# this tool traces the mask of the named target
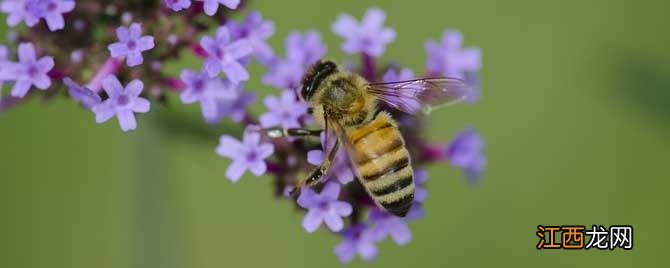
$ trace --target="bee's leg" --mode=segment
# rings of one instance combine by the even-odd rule
[[[307,178],[300,182],[298,186],[307,185],[311,187],[319,184],[322,180],[323,176],[327,173],[335,159],[336,156],[339,149],[339,144],[340,146],[339,140],[336,140],[334,146],[327,152],[327,157],[321,165],[312,171],[312,172]]]
[[[292,137],[304,137],[308,136],[319,137],[322,131],[323,130],[311,130],[300,128],[286,128],[277,127],[273,128],[263,129],[269,137],[274,138],[285,137],[283,136]]]
[[[309,176],[297,182],[295,186],[289,193],[292,196],[296,196],[299,190],[304,186],[313,187],[321,183],[323,178],[330,168],[332,163],[334,162],[336,156],[339,149],[339,140],[336,140],[335,145],[328,152],[327,157],[322,164],[311,172]]]

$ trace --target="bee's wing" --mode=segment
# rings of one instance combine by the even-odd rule
[[[407,113],[414,114],[420,111],[426,114],[439,107],[461,101],[471,92],[471,88],[467,86],[463,80],[454,78],[427,78],[411,80],[383,83],[371,83],[367,85],[367,91],[376,96],[392,107]]]

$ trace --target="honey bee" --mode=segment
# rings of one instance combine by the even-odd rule
[[[404,112],[412,114],[419,112],[428,113],[437,106],[462,100],[470,91],[462,80],[447,78],[431,78],[385,83],[370,83],[357,74],[342,70],[334,61],[320,60],[311,66],[302,79],[299,97],[309,104],[311,113],[315,121],[325,132],[328,141],[330,132],[334,133],[335,142],[333,146],[325,149],[326,157],[322,165],[316,168],[307,178],[298,182],[297,189],[305,185],[312,186],[320,182],[334,161],[341,144],[345,147],[356,176],[368,193],[379,207],[399,217],[404,217],[408,212],[413,202],[415,189],[411,159],[398,125],[388,112],[379,108],[381,103]],[[318,136],[322,130],[298,129],[271,129],[267,131],[270,137],[289,136]]]

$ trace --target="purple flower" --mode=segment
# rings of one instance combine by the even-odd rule
[[[188,104],[198,101],[200,104],[203,116],[208,121],[214,121],[219,115],[219,102],[222,100],[231,99],[235,99],[237,92],[235,88],[237,88],[230,83],[219,78],[211,78],[204,72],[200,72],[198,73],[189,69],[187,69],[182,71],[180,77],[186,86],[186,88],[181,92],[180,97],[182,102]]]
[[[296,128],[301,126],[299,119],[303,116],[307,114],[308,104],[297,99],[296,94],[290,90],[286,90],[282,92],[280,97],[268,96],[265,98],[264,103],[268,110],[269,111],[259,117],[261,125],[266,128],[276,126],[281,126],[285,128]]]
[[[150,109],[150,102],[146,99],[139,96],[142,91],[144,85],[141,81],[136,79],[131,81],[125,88],[114,75],[109,75],[102,81],[102,85],[109,98],[92,108],[93,111],[96,115],[96,123],[104,123],[116,115],[121,129],[125,132],[136,129],[136,121],[134,113],[147,113]]]
[[[428,54],[427,65],[428,71],[433,74],[442,75],[449,77],[465,79],[466,72],[476,72],[480,70],[481,66],[481,54],[480,49],[476,47],[468,48],[462,48],[463,42],[463,36],[459,31],[453,30],[448,30],[443,33],[441,43],[430,40],[425,43],[425,48]]]
[[[297,201],[300,206],[308,210],[302,222],[303,228],[310,233],[315,231],[324,221],[329,229],[336,232],[342,230],[344,224],[342,218],[348,216],[352,213],[352,208],[350,204],[346,202],[338,200],[340,189],[340,184],[328,182],[319,195],[308,187],[302,187],[300,196]]]
[[[284,89],[296,89],[299,85],[304,74],[309,66],[325,55],[326,47],[321,39],[320,34],[316,31],[311,30],[302,34],[296,31],[290,33],[285,40],[286,58],[277,60],[270,64],[268,73],[263,76],[263,83]]]
[[[217,12],[219,4],[221,4],[231,9],[236,9],[240,3],[240,0],[198,0],[204,2],[204,10],[207,15],[212,16]]]
[[[217,154],[230,158],[232,161],[226,172],[228,179],[234,182],[238,181],[244,172],[248,169],[254,175],[259,176],[265,173],[267,168],[264,159],[272,155],[274,151],[274,146],[270,143],[261,143],[261,134],[255,131],[250,131],[248,127],[244,134],[243,141],[241,142],[230,136],[226,135],[221,136],[219,145],[216,149]]]
[[[112,57],[117,58],[125,56],[127,57],[127,63],[129,67],[137,66],[143,63],[144,59],[142,55],[142,51],[151,50],[154,46],[154,37],[147,35],[142,37],[142,29],[140,23],[134,23],[129,27],[120,26],[115,30],[119,41],[108,46],[110,52]]]
[[[235,84],[249,79],[249,73],[239,61],[252,53],[252,49],[248,40],[244,39],[233,41],[228,28],[224,26],[220,26],[217,30],[215,38],[208,36],[201,37],[201,45],[208,55],[205,61],[204,67],[210,77],[214,77],[223,71],[229,80]]]
[[[263,20],[261,13],[257,11],[254,11],[249,13],[243,22],[241,23],[231,20],[226,25],[230,30],[231,34],[234,39],[247,39],[253,51],[252,54],[261,62],[266,63],[270,61],[274,54],[272,47],[266,43],[266,40],[274,34],[275,30],[274,23],[268,20]]]
[[[281,59],[271,64],[267,73],[263,76],[262,80],[264,84],[273,86],[279,88],[288,90],[296,89],[301,82],[302,76],[304,75],[306,67],[301,63],[289,60]]]
[[[384,240],[389,234],[398,245],[403,245],[409,242],[412,236],[409,228],[406,223],[405,219],[398,217],[374,207],[370,214],[369,218],[372,223],[372,234],[376,241]]]
[[[191,0],[163,0],[167,7],[174,11],[178,11],[189,8],[191,5]]]
[[[71,0],[4,0],[0,6],[0,8],[3,12],[8,14],[7,21],[8,25],[12,27],[23,21],[30,27],[36,25],[40,19],[45,19],[46,22],[50,31],[54,31],[63,29],[65,25],[63,15],[73,10],[75,6],[75,1]]]
[[[377,57],[383,54],[385,49],[386,44],[394,40],[396,35],[395,31],[391,28],[383,27],[386,15],[380,8],[369,8],[360,23],[352,16],[348,14],[340,14],[335,22],[332,26],[332,31],[346,39],[340,48],[348,53],[363,53],[367,55]]]
[[[45,90],[49,88],[51,84],[51,80],[47,74],[54,66],[54,62],[53,57],[47,56],[37,59],[35,49],[32,43],[21,43],[18,48],[19,63],[7,62],[6,61],[0,69],[0,80],[7,81],[16,81],[11,92],[11,96],[20,98],[24,97],[32,86],[34,86],[41,90]]]
[[[361,224],[355,224],[342,232],[343,240],[340,244],[335,247],[335,253],[341,262],[348,263],[352,261],[354,256],[358,253],[365,261],[370,261],[375,258],[378,252],[375,244],[377,240],[375,238],[372,232],[372,230],[365,225]]]
[[[486,159],[483,152],[484,146],[484,142],[482,137],[472,127],[468,127],[457,134],[456,136],[446,149],[446,158],[455,166],[464,169],[466,176],[471,183],[475,183],[480,176],[486,164]]]
[[[95,106],[102,102],[100,96],[91,90],[85,87],[81,86],[68,77],[63,79],[63,83],[65,84],[68,89],[70,97],[74,100],[80,103],[87,109],[91,110]]]
[[[291,32],[287,37],[285,41],[286,53],[287,59],[302,63],[303,65],[310,66],[318,60],[322,58],[326,51],[326,45],[324,44],[318,31],[310,30],[302,34],[296,31]]]
[[[345,149],[340,148],[338,152],[335,160],[331,167],[326,175],[330,179],[333,175],[343,185],[353,181],[354,177],[355,177],[353,172],[349,165],[349,158],[347,154]],[[313,165],[318,166],[322,164],[325,158],[323,150],[310,150],[307,155],[307,162]],[[328,145],[325,144],[325,132],[321,132],[321,140],[322,148],[332,148],[333,145],[334,147],[335,137],[333,133],[330,133]]]
[[[237,122],[241,122],[245,117],[247,113],[246,109],[249,104],[253,103],[255,99],[255,93],[243,90],[242,84],[240,84],[235,87],[236,93],[234,99],[226,99],[219,101],[219,111],[218,118],[225,116],[230,117],[232,121]],[[215,121],[219,121],[216,118]]]

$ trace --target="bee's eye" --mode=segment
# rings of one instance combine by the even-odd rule
[[[312,68],[314,71],[312,76],[306,78],[303,84],[301,91],[301,95],[304,100],[308,101],[312,96],[319,86],[324,79],[337,71],[337,65],[330,61],[327,61],[318,63]]]

